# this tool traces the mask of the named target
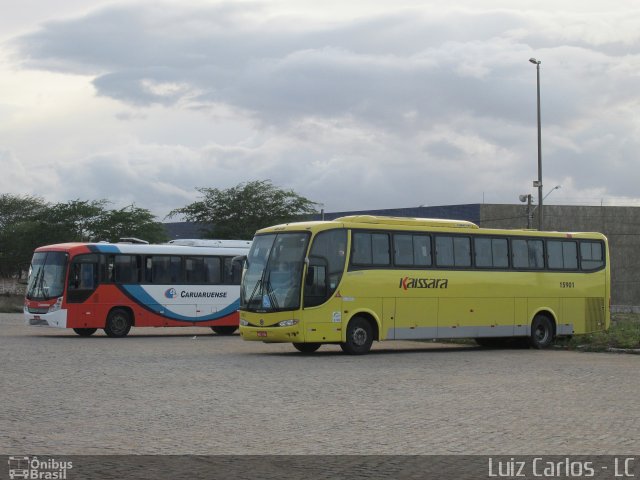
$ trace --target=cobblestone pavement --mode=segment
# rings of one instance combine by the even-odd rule
[[[79,338],[72,331],[23,326],[21,315],[0,314],[0,453],[9,455],[62,454],[512,454],[638,454],[640,432],[640,356],[559,351],[495,350],[417,342],[388,342],[376,344],[371,354],[360,357],[344,356],[337,346],[325,346],[312,356],[302,356],[289,344],[276,345],[242,342],[237,335],[222,338],[203,328],[169,329],[134,329],[127,339],[109,339],[100,332],[89,338]]]

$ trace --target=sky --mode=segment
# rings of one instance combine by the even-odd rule
[[[0,193],[41,196],[46,202],[109,199],[116,209],[130,204],[149,209],[160,218],[200,198],[196,188],[229,188],[243,182],[267,179],[318,203],[326,212],[474,203],[518,203],[519,194],[538,194],[531,184],[537,177],[536,67],[528,59],[540,60],[543,189],[549,204],[584,205],[640,205],[640,4],[634,0],[419,0],[292,0],[220,1],[0,0]]]

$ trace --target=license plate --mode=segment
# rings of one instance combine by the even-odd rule
[[[257,334],[258,337],[267,337],[267,332],[265,331],[258,331]]]

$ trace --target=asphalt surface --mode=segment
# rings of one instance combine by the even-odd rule
[[[337,346],[324,346],[314,355],[302,356],[291,345],[244,342],[237,335],[222,338],[203,328],[133,329],[128,338],[112,339],[99,332],[91,338],[80,338],[71,331],[24,326],[21,315],[0,313],[0,453],[8,455],[179,454],[459,454],[501,455],[638,454],[640,432],[639,355],[585,353],[554,350],[488,350],[472,347],[419,342],[378,342],[368,356],[345,356]]]

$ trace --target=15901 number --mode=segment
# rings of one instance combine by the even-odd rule
[[[573,282],[560,282],[560,288],[575,288],[575,283]]]

